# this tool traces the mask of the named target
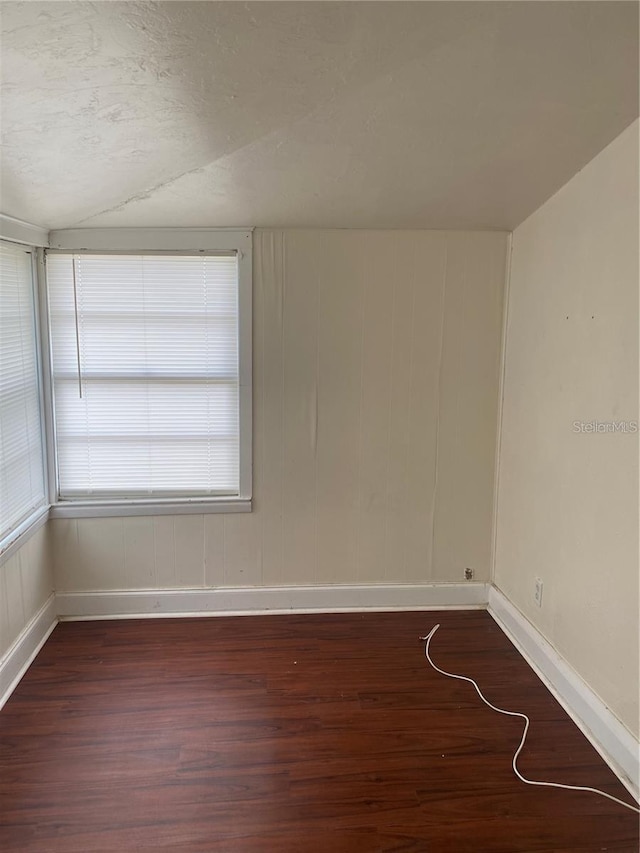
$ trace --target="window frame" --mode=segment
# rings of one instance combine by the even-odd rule
[[[45,524],[49,516],[50,503],[49,505],[50,485],[48,475],[48,454],[46,416],[46,405],[44,393],[45,381],[43,362],[42,330],[44,325],[42,321],[40,296],[38,262],[40,248],[30,243],[2,236],[0,242],[8,246],[24,250],[31,255],[31,288],[37,391],[38,395],[43,484],[43,500],[28,515],[20,519],[0,540],[0,565],[4,564],[25,542],[29,537]]]
[[[252,229],[144,229],[75,229],[49,232],[49,248],[42,252],[41,265],[42,296],[46,320],[42,343],[47,355],[44,379],[45,395],[45,412],[49,474],[50,516],[71,518],[140,515],[166,515],[248,512],[252,510]],[[45,266],[47,253],[70,253],[78,254],[164,254],[194,256],[205,253],[236,252],[238,260],[238,349],[239,371],[239,492],[237,496],[228,496],[104,499],[70,498],[60,499],[57,472],[50,322]]]

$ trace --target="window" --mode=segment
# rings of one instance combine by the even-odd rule
[[[239,252],[231,251],[214,253],[142,252],[47,252],[47,268],[58,501],[64,503],[137,505],[153,502],[155,512],[159,504],[186,501],[215,508],[216,501],[248,500],[250,491],[250,371],[241,345]]]
[[[0,243],[0,542],[5,548],[32,519],[33,513],[45,505],[45,490],[35,305],[33,274],[33,249],[15,244]]]

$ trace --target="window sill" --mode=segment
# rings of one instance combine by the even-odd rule
[[[47,522],[49,515],[49,505],[45,505],[38,508],[0,542],[0,565],[4,564],[7,560],[21,548],[31,537],[38,530]]]
[[[252,511],[252,499],[226,498],[215,500],[171,500],[161,501],[70,501],[53,504],[50,509],[50,518],[73,518],[141,516],[195,514],[230,513],[247,513]]]

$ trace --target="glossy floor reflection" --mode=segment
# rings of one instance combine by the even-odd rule
[[[638,851],[638,816],[596,795],[526,787],[514,777],[509,763],[521,733],[521,721],[496,715],[480,703],[472,686],[441,677],[428,666],[418,637],[440,622],[430,653],[444,669],[473,676],[493,703],[530,714],[532,727],[519,767],[533,778],[595,786],[629,801],[629,795],[485,611],[430,613],[382,613],[76,622],[60,623],[0,715],[0,850],[38,853],[157,850],[239,853],[370,853],[374,851]]]

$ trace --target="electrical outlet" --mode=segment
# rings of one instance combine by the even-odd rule
[[[543,585],[543,581],[539,578],[535,578],[534,601],[538,607],[542,607]]]
[[[465,580],[473,580],[474,574],[474,570],[471,568],[465,568],[464,572],[464,576]]]

